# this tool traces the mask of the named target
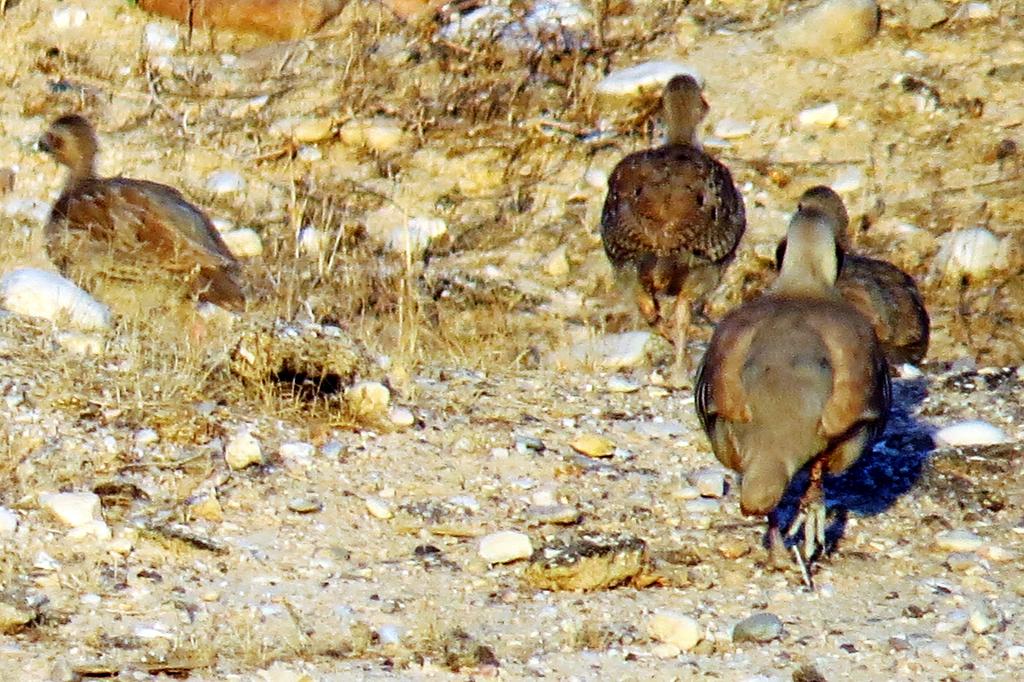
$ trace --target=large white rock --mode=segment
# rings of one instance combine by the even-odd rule
[[[655,60],[646,62],[621,70],[612,72],[599,82],[596,87],[596,92],[603,95],[620,96],[629,96],[636,95],[644,91],[662,89],[674,76],[685,74],[692,76],[699,83],[703,84],[703,79],[693,67],[682,62],[671,60]]]
[[[260,464],[263,460],[262,445],[249,429],[243,429],[233,435],[225,447],[225,460],[232,469],[240,470],[254,464]]]
[[[253,258],[261,256],[263,252],[263,244],[260,235],[251,228],[241,228],[223,232],[220,236],[231,253],[238,259]]]
[[[39,500],[41,507],[47,510],[58,520],[67,526],[73,528],[81,527],[96,521],[102,521],[100,510],[101,501],[98,495],[89,492],[81,493],[45,493],[39,496]]]
[[[558,369],[570,369],[589,366],[601,369],[614,370],[639,366],[647,361],[650,343],[654,337],[652,333],[647,331],[632,331],[593,338],[553,352],[548,357],[549,364]]]
[[[0,299],[7,310],[19,314],[48,320],[84,331],[108,330],[111,325],[111,315],[109,309],[69,280],[55,273],[33,268],[19,268],[4,275],[0,281]]]
[[[698,621],[691,616],[667,610],[659,610],[648,621],[647,626],[648,632],[651,637],[659,641],[676,646],[682,651],[688,651],[698,644],[703,636],[703,630]]]
[[[490,564],[501,563],[507,563],[529,557],[533,552],[532,542],[526,534],[516,531],[499,531],[483,537],[480,542],[479,555]]]
[[[980,420],[968,420],[945,427],[934,434],[933,439],[937,446],[944,447],[982,446],[1006,443],[1009,439],[1005,432],[995,426]]]
[[[868,42],[877,33],[879,26],[879,6],[875,0],[826,0],[813,8],[784,18],[775,29],[774,38],[777,45],[785,50],[805,53],[816,56],[825,56],[850,51]]]
[[[1000,252],[1000,240],[986,228],[976,227],[949,233],[940,238],[941,247],[934,261],[933,267],[945,278],[952,279],[966,276],[976,279],[982,279],[994,269]]]

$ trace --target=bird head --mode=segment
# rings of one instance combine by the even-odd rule
[[[98,146],[96,135],[90,123],[84,118],[78,115],[65,115],[53,121],[40,139],[38,145],[41,150],[51,154],[55,160],[71,169],[73,175],[80,177],[91,175]]]
[[[667,136],[669,144],[691,144],[699,146],[696,134],[698,127],[710,108],[703,97],[701,87],[694,77],[687,74],[682,74],[673,77],[665,87],[662,98],[663,114],[667,130]]]

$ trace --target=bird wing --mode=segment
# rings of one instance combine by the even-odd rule
[[[616,166],[609,181],[610,192],[605,205],[602,221],[606,231],[622,230],[635,249],[649,251],[659,256],[690,254],[716,262],[732,254],[746,225],[743,203],[726,168],[697,149],[686,145],[671,145],[629,155]]]
[[[887,365],[869,322],[850,305],[840,302],[830,302],[813,309],[808,315],[807,323],[817,331],[829,354],[833,372],[832,390],[823,410],[820,425],[820,435],[830,440],[841,438],[852,429],[870,422],[884,421],[891,403]]]

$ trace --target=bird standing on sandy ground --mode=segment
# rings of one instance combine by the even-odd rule
[[[664,89],[662,103],[667,135],[666,145],[630,154],[619,162],[611,174],[601,221],[601,233],[606,254],[617,272],[634,275],[635,300],[645,319],[676,346],[675,378],[680,385],[688,382],[688,373],[683,371],[688,328],[691,320],[691,305],[703,303],[703,297],[717,285],[723,268],[730,262],[746,226],[744,202],[727,168],[704,151],[697,139],[697,128],[709,110],[698,83],[689,75],[673,77]],[[674,333],[666,323],[658,298],[675,297]]]
[[[768,544],[774,563],[783,544],[775,510],[794,475],[809,464],[809,486],[800,503],[800,513],[791,526],[790,537],[803,528],[803,550],[793,547],[806,584],[812,586],[808,565],[817,551],[825,548],[826,517],[822,485],[823,472],[839,474],[852,465],[883,430],[892,400],[887,363],[869,321],[841,297],[835,286],[840,255],[830,217],[813,204],[802,204],[790,223],[781,271],[769,292],[729,313],[717,327],[698,373],[695,399],[698,416],[719,461],[741,473],[740,508],[746,515],[767,515],[769,524]]]
[[[95,166],[98,144],[94,130],[87,120],[77,115],[66,115],[54,120],[41,139],[39,146],[70,170],[64,188],[51,210],[45,229],[47,253],[62,272],[88,289],[99,279],[125,280],[145,286],[165,286],[191,292],[201,300],[235,311],[244,309],[245,297],[238,279],[240,266],[204,213],[185,199],[177,189],[154,182],[118,177],[102,178],[97,176]]]
[[[814,208],[826,217],[834,231],[836,242],[844,252],[842,264],[836,285],[843,298],[860,311],[870,322],[890,364],[919,363],[927,353],[930,333],[930,321],[920,293],[913,279],[898,267],[886,261],[848,253],[850,246],[847,232],[849,220],[847,211],[839,195],[827,186],[816,186],[805,191],[799,201],[799,208]],[[781,267],[786,247],[786,240],[782,239],[776,250],[776,264]]]

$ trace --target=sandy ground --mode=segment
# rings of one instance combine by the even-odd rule
[[[0,505],[12,512],[18,527],[0,536],[0,607],[25,621],[0,635],[0,680],[35,680],[104,675],[125,679],[258,680],[455,679],[1013,680],[1024,665],[1022,542],[1020,277],[1013,261],[1023,215],[1014,142],[1024,118],[1019,89],[1024,52],[1018,3],[992,1],[990,17],[956,19],[959,3],[933,3],[949,20],[921,29],[914,2],[883,2],[883,31],[865,47],[844,56],[816,58],[782,53],[770,42],[779,2],[608,2],[601,28],[547,36],[539,46],[490,46],[438,32],[438,21],[401,25],[375,4],[354,1],[315,38],[285,45],[198,31],[188,46],[184,30],[120,1],[8,2],[0,51],[0,168],[10,168],[13,186],[0,195],[4,271],[27,265],[49,268],[38,234],[62,174],[33,144],[49,118],[72,109],[96,120],[103,146],[100,170],[173,183],[217,218],[258,233],[264,252],[247,260],[255,318],[328,325],[353,340],[364,358],[355,378],[383,381],[414,422],[366,421],[329,396],[315,403],[233,377],[227,358],[244,320],[199,349],[180,342],[175,329],[124,314],[98,355],[82,356],[63,346],[49,323],[0,318]],[[740,516],[731,473],[723,496],[699,496],[695,475],[720,469],[698,428],[690,394],[656,385],[666,348],[638,367],[557,371],[544,361],[551,351],[597,335],[640,326],[613,284],[597,232],[604,177],[622,155],[657,139],[654,94],[627,102],[598,99],[593,88],[604,73],[653,58],[678,58],[702,72],[711,109],[706,134],[725,118],[753,124],[753,132],[715,148],[742,187],[750,216],[747,237],[713,308],[719,314],[765,280],[768,257],[797,195],[812,183],[844,181],[860,249],[892,258],[921,281],[934,324],[928,361],[896,382],[897,405],[884,440],[846,476],[829,482],[829,504],[849,511],[834,527],[838,549],[817,566],[815,593],[803,590],[797,573],[764,568],[761,523]],[[586,531],[629,532],[676,577],[669,584],[574,593],[535,590],[523,581],[524,561],[489,566],[478,554],[481,537],[501,529],[527,533],[534,547]],[[1003,239],[1007,271],[962,284],[943,280],[931,265],[944,233],[981,224]],[[92,491],[102,499],[102,529],[71,531],[43,508],[43,493]],[[982,419],[1008,434],[1000,446],[935,449],[933,431],[964,419]],[[665,609],[697,618],[702,642],[682,653],[649,636],[650,615]],[[388,251],[390,229],[411,217],[445,221],[424,257]],[[770,643],[733,643],[732,626],[761,610],[778,615],[785,629]],[[224,448],[244,430],[256,436],[265,464],[236,471],[225,464]],[[301,144],[275,132],[288,117],[328,122],[323,138]],[[607,459],[585,458],[568,445],[582,434],[603,435],[617,448]],[[832,128],[801,128],[796,114],[831,101],[841,116]],[[208,183],[219,169],[239,173],[245,191],[218,193]],[[298,233],[311,225],[331,247],[309,252]],[[974,533],[958,545],[937,543],[950,530]],[[159,53],[147,30],[171,42]],[[575,522],[554,522],[552,505]]]

